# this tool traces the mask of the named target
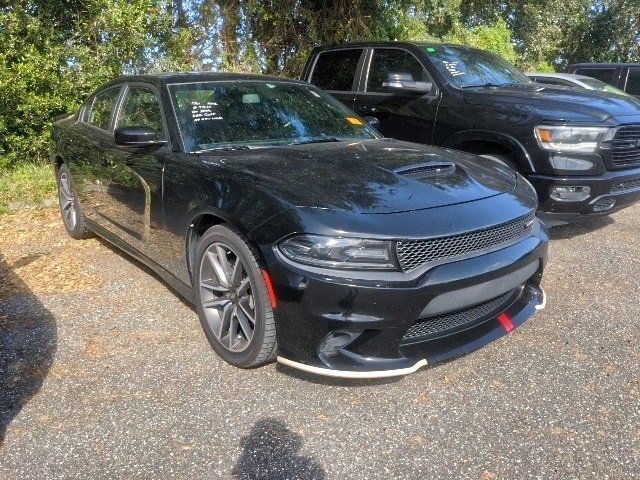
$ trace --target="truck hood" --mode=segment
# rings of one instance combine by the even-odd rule
[[[223,168],[226,174],[237,181],[247,181],[247,176],[251,177],[250,181],[267,194],[275,196],[292,206],[348,211],[352,213],[392,213],[439,207],[473,201],[513,191],[516,185],[516,177],[514,172],[489,159],[445,149],[390,140],[367,140],[363,141],[322,143],[261,148],[240,151],[211,153],[202,157],[203,162]]]
[[[540,116],[558,121],[602,122],[611,117],[634,115],[640,114],[640,101],[632,97],[621,96],[613,93],[557,87],[550,87],[533,84],[531,85],[519,85],[499,87],[486,87],[466,89],[463,94],[465,102],[475,105],[493,106],[502,104],[523,109],[529,109]]]

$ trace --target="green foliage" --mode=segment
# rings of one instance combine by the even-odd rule
[[[55,194],[56,188],[56,182],[51,167],[43,164],[24,163],[8,169],[0,170],[0,214],[10,213],[25,207],[35,207],[54,204],[56,200]]]
[[[56,115],[73,111],[87,95],[105,81],[122,74],[165,71],[217,69],[298,76],[310,50],[318,44],[363,40],[436,40],[462,43],[486,49],[498,54],[525,70],[553,71],[575,61],[640,61],[640,0],[430,0],[15,0],[0,4],[0,171],[26,163],[43,162],[47,159],[50,123]]]

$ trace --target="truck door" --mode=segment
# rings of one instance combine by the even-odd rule
[[[440,97],[439,89],[422,63],[408,50],[401,48],[390,48],[383,47],[373,49],[368,60],[368,69],[365,69],[364,91],[359,92],[356,98],[354,109],[359,115],[376,117],[380,122],[379,130],[387,137],[422,143],[432,143],[434,126]]]

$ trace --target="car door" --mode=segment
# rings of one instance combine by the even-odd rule
[[[105,158],[110,170],[104,183],[105,206],[100,213],[108,222],[105,228],[128,243],[142,253],[150,257],[155,257],[149,250],[153,230],[162,224],[162,175],[164,163],[171,151],[169,144],[148,146],[121,146],[116,143],[112,134],[105,145]],[[157,91],[151,86],[144,84],[129,84],[126,88],[114,122],[114,130],[123,127],[148,127],[156,130],[158,140],[167,139],[167,131]]]
[[[113,114],[121,91],[121,84],[105,89],[88,99],[80,113],[77,125],[73,130],[74,134],[66,140],[71,144],[67,146],[73,157],[67,162],[74,185],[75,192],[86,217],[96,222],[99,218],[98,214],[104,203],[102,184],[105,174],[106,167],[104,160],[103,142],[108,140],[111,135],[110,130],[113,118]]]
[[[354,110],[362,116],[374,116],[380,121],[379,131],[388,137],[422,143],[432,143],[433,132],[440,96],[439,90],[432,77],[424,66],[413,53],[403,48],[391,47],[373,48],[368,55],[363,83],[364,89],[357,95]],[[417,82],[422,82],[431,86],[430,90],[420,92],[401,89],[389,88],[391,77]]]
[[[320,52],[316,58],[311,70],[309,77],[309,82],[321,88],[329,93],[348,107],[353,109],[356,96],[356,92],[360,79],[358,74],[361,70],[361,66],[364,60],[365,52],[365,48],[347,48],[343,49],[331,50]]]

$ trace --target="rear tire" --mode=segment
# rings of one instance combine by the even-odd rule
[[[206,231],[198,242],[193,269],[192,281],[197,311],[204,331],[211,345],[218,355],[232,365],[243,368],[250,368],[274,361],[277,352],[276,329],[272,306],[263,275],[258,262],[258,256],[248,241],[239,231],[227,225],[215,225]]]
[[[66,165],[62,164],[59,168],[57,177],[59,204],[63,223],[68,234],[75,239],[85,239],[92,236],[92,232],[87,226],[82,210],[77,198],[72,180],[68,169]]]

